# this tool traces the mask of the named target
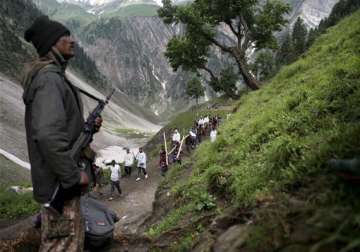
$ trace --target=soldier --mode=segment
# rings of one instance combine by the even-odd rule
[[[25,123],[29,157],[31,165],[31,174],[35,200],[42,205],[41,212],[41,240],[40,251],[83,251],[84,227],[80,210],[80,196],[82,187],[90,182],[86,173],[80,170],[76,161],[71,157],[70,152],[74,143],[82,131],[84,124],[82,104],[78,89],[70,83],[65,74],[65,70],[69,59],[73,58],[75,42],[67,28],[60,23],[51,20],[46,16],[40,16],[35,21],[25,32],[24,37],[26,41],[31,42],[37,51],[39,58],[27,66],[22,84],[24,89],[23,99],[26,107],[25,114]],[[56,198],[61,198],[65,205],[56,207]],[[96,119],[97,125],[101,126],[101,118]]]

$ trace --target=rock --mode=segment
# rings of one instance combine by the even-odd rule
[[[13,192],[19,194],[23,194],[28,193],[33,191],[33,188],[31,187],[25,188],[27,187],[17,186],[12,186],[8,188],[8,191]]]
[[[228,230],[218,237],[213,247],[213,251],[216,252],[224,252],[222,251],[233,252],[238,251],[240,247],[244,244],[248,237],[249,231],[248,232],[248,227],[247,225],[239,224],[241,225],[236,225],[229,228]]]

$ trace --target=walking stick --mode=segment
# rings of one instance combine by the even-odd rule
[[[166,164],[168,167],[168,158],[167,149],[167,145],[165,132],[164,130],[163,136],[164,140],[164,144],[166,155]]]
[[[186,138],[190,136],[188,135],[186,136],[184,136],[180,144],[178,153],[177,154],[176,159],[178,159],[180,154],[183,143]]]

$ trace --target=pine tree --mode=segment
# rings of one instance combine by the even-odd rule
[[[306,50],[307,30],[305,25],[302,19],[299,17],[295,23],[293,30],[292,36],[292,40],[295,56],[297,57],[304,53]]]
[[[204,92],[205,90],[201,83],[201,81],[197,78],[195,77],[189,81],[186,88],[186,94],[191,97],[196,99],[196,104],[198,104],[198,99],[203,96],[204,96]]]
[[[319,35],[319,32],[317,28],[313,28],[315,29],[311,29],[308,34],[307,42],[306,43],[306,47],[307,49],[311,47],[311,46]]]
[[[261,51],[256,57],[256,59],[254,63],[254,69],[259,80],[265,80],[269,78],[274,74],[276,70],[276,66],[273,53],[271,51],[267,50],[265,51]]]
[[[289,33],[288,32],[285,36],[284,40],[278,52],[276,57],[278,66],[278,68],[283,65],[285,65],[289,64],[294,61],[295,57],[292,42],[292,40]]]

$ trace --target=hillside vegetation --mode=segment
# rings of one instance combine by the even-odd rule
[[[214,145],[209,142],[203,143],[193,156],[186,160],[182,166],[172,167],[169,175],[158,191],[154,212],[157,216],[150,219],[147,229],[147,235],[153,239],[154,250],[183,251],[207,251],[211,249],[215,251],[358,251],[360,244],[360,206],[358,202],[359,187],[347,183],[337,178],[327,165],[329,158],[352,158],[360,153],[360,109],[359,105],[360,89],[360,10],[329,30],[315,41],[312,47],[301,59],[289,66],[285,67],[268,83],[258,91],[249,93],[240,99],[237,112],[219,129],[221,133]]]

